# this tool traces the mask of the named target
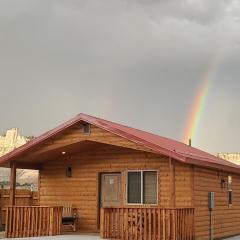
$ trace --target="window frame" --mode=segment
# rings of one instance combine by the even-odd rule
[[[158,190],[159,186],[159,171],[155,169],[148,169],[146,170],[127,170],[126,179],[126,204],[131,206],[136,205],[142,206],[143,205],[150,205],[157,206],[158,204],[158,199],[159,195],[158,197],[159,188]],[[157,189],[156,196],[157,194],[157,199],[156,203],[151,204],[147,204],[143,203],[143,197],[144,199],[143,193],[144,195],[143,177],[143,173],[146,172],[156,172],[157,176]],[[131,172],[140,172],[141,174],[141,203],[129,203],[128,200],[128,173]]]

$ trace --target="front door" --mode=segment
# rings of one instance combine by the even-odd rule
[[[101,176],[101,197],[100,201],[101,207],[117,207],[121,205],[121,173],[102,173]]]

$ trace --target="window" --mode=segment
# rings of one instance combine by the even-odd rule
[[[82,126],[82,133],[84,134],[88,134],[88,136],[91,132],[91,125],[88,123],[84,123]]]
[[[142,190],[141,183],[141,172],[129,172],[128,175],[128,203],[135,203],[137,204],[142,202],[142,198],[141,194]]]
[[[233,195],[232,191],[228,191],[228,205],[230,205],[231,206],[233,202]]]
[[[157,171],[130,171],[129,173],[128,171],[127,199],[129,204],[157,204]]]

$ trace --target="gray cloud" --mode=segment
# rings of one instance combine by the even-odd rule
[[[187,116],[198,87],[211,63],[217,59],[218,65],[206,104],[198,134],[195,144],[210,151],[239,151],[237,136],[239,131],[238,121],[240,116],[238,109],[239,97],[239,88],[240,34],[239,27],[240,5],[239,1],[229,0],[185,0],[151,1],[139,0],[132,1],[126,0],[105,0],[101,1],[93,0],[78,1],[74,0],[1,0],[0,5],[0,102],[1,113],[0,130],[2,132],[12,126],[19,126],[25,135],[37,135],[80,112],[85,112],[107,118],[174,138],[181,139]],[[207,136],[210,132],[212,137]]]
[[[154,14],[155,17],[164,18],[162,17],[168,18],[173,17],[171,18],[176,18],[180,20],[185,20],[195,22],[201,24],[205,24],[212,23],[216,21],[220,21],[224,18],[228,16],[233,12],[235,8],[239,7],[239,3],[234,0],[226,1],[228,0],[214,0],[210,1],[206,0],[198,1],[200,0],[180,0],[182,1],[174,0],[154,0],[150,1],[144,0],[139,0],[139,2],[143,4],[149,11],[150,9],[150,15]]]

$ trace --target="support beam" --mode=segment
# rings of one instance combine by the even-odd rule
[[[16,165],[13,161],[13,163],[11,163],[11,170],[10,185],[10,189],[9,204],[10,206],[14,206],[15,204],[15,200],[16,184]]]
[[[39,164],[28,162],[30,163],[24,162],[16,162],[15,165],[16,163],[16,168],[20,169],[24,169],[39,170],[41,168],[41,164]]]

